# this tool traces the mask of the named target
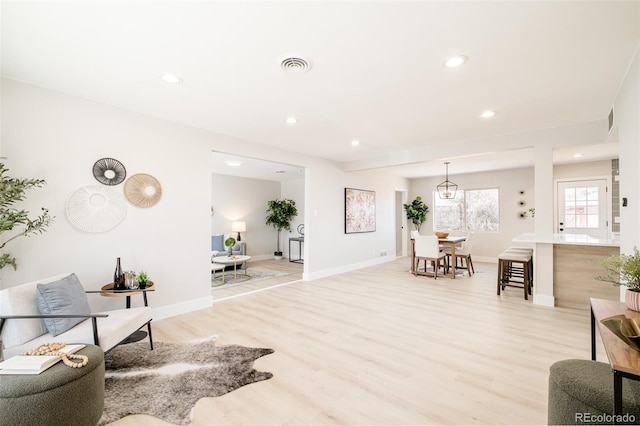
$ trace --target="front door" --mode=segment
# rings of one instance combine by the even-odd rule
[[[606,238],[608,234],[608,199],[607,180],[603,178],[590,180],[565,180],[557,182],[557,202],[558,210],[557,229],[558,233],[573,234],[586,234],[595,238]]]

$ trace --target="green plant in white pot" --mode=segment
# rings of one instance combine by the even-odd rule
[[[228,237],[224,242],[224,244],[227,248],[228,253],[227,253],[229,257],[231,257],[233,253],[233,247],[235,246],[236,242],[235,238],[231,237]]]
[[[273,255],[277,259],[282,259],[282,252],[280,248],[281,231],[286,230],[290,230],[292,219],[298,214],[295,201],[288,199],[277,199],[268,201],[268,207],[266,211],[267,214],[265,224],[274,227],[277,231],[277,248]]]
[[[426,220],[427,215],[429,212],[429,207],[423,202],[421,197],[417,196],[410,204],[403,204],[406,213],[406,217],[414,224],[415,230],[419,231],[421,226]]]
[[[597,276],[598,280],[610,282],[616,285],[621,285],[627,288],[625,299],[628,308],[636,311],[640,311],[640,252],[637,247],[634,247],[633,254],[629,255],[624,254],[614,255],[609,257],[601,262],[601,264],[607,272],[607,276]]]

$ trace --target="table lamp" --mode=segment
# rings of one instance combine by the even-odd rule
[[[232,232],[237,232],[237,241],[241,241],[241,237],[240,233],[242,232],[246,232],[246,222],[242,221],[238,221],[236,222],[232,222]]]

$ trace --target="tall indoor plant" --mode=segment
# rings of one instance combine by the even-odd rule
[[[42,213],[38,216],[34,218],[29,218],[29,212],[25,210],[18,210],[12,206],[17,202],[22,201],[26,198],[25,194],[27,190],[35,188],[40,188],[47,183],[41,179],[18,179],[7,176],[8,170],[3,163],[0,163],[0,237],[2,241],[0,244],[0,250],[4,250],[5,246],[10,242],[22,236],[29,236],[43,233],[53,223],[54,218],[50,216],[47,209],[42,208]],[[17,263],[15,257],[8,253],[4,252],[0,255],[0,270],[9,264],[15,269],[17,269]],[[5,237],[5,232],[12,233]]]
[[[411,220],[415,227],[415,230],[419,231],[422,224],[426,221],[426,217],[429,211],[429,207],[423,202],[421,197],[417,196],[410,204],[403,204],[406,213],[407,219]]]
[[[277,231],[277,249],[274,253],[274,257],[277,259],[282,259],[282,252],[280,248],[280,236],[282,230],[290,230],[291,220],[298,214],[295,201],[288,199],[277,199],[268,201],[268,207],[266,212],[267,214],[265,224],[274,227]]]
[[[625,299],[628,308],[636,311],[640,311],[640,252],[637,247],[634,247],[633,254],[629,255],[624,254],[614,255],[609,257],[601,262],[601,264],[607,272],[607,276],[600,276],[596,278],[600,280],[614,283],[616,285],[624,285],[627,289]]]

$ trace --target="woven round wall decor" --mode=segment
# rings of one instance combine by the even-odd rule
[[[137,207],[144,208],[148,208],[158,203],[162,194],[162,189],[160,183],[153,176],[146,174],[135,174],[128,178],[124,187],[125,196],[130,203]]]
[[[73,193],[68,200],[66,206],[66,214],[71,223],[77,228],[83,231],[90,232],[104,232],[114,228],[123,220],[126,214],[126,203],[121,194],[113,189],[107,187],[94,185],[80,188]]]
[[[103,158],[96,161],[93,166],[93,176],[102,184],[111,186],[119,184],[123,182],[126,176],[126,170],[123,164],[118,160],[111,158]]]

